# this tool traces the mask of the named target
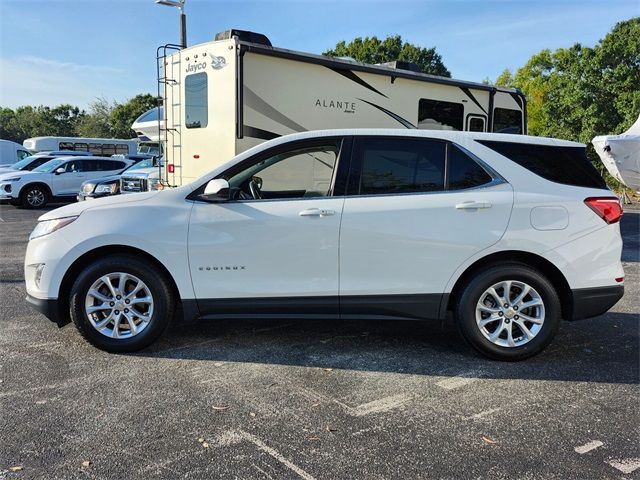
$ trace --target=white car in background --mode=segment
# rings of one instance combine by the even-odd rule
[[[80,156],[64,156],[55,158],[30,171],[14,171],[0,175],[0,200],[5,200],[16,206],[21,206],[25,208],[40,208],[44,207],[53,200],[74,201],[83,182],[90,179],[111,175],[117,173],[134,162],[124,158]]]
[[[552,340],[562,319],[573,320],[601,315],[623,296],[622,241],[618,222],[623,212],[619,202],[587,158],[583,144],[519,135],[413,130],[364,129],[307,132],[273,139],[249,150],[188,185],[176,189],[119,196],[61,207],[42,216],[30,237],[25,260],[26,300],[61,325],[71,318],[84,338],[99,348],[114,352],[136,351],[152,343],[178,314],[185,320],[251,317],[274,318],[445,319],[450,310],[465,339],[484,355],[501,360],[521,360],[542,351]]]

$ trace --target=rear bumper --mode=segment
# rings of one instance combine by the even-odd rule
[[[614,286],[587,288],[572,290],[573,300],[573,311],[570,320],[577,320],[589,318],[601,315],[608,311],[612,307],[624,296],[624,285],[614,285]]]
[[[54,323],[58,324],[60,327],[65,325],[69,321],[64,321],[60,315],[58,299],[40,299],[27,294],[26,301],[33,307]]]

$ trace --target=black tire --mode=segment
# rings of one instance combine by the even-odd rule
[[[79,274],[71,289],[70,296],[70,311],[71,317],[80,334],[90,343],[100,349],[110,352],[121,353],[138,351],[148,346],[161,336],[175,314],[176,300],[169,281],[162,271],[149,262],[144,262],[130,255],[111,255],[93,262]],[[90,288],[101,276],[116,272],[121,272],[135,276],[147,286],[152,297],[154,305],[150,320],[144,329],[135,335],[125,338],[111,338],[101,333],[94,327],[89,319],[85,310],[85,299]]]
[[[558,295],[553,285],[545,276],[535,269],[520,263],[502,263],[477,272],[463,287],[457,300],[454,310],[457,325],[461,334],[470,345],[484,355],[492,359],[504,361],[519,361],[533,356],[539,353],[550,344],[558,330],[561,319],[561,308]],[[538,333],[527,343],[517,346],[503,346],[497,345],[484,336],[476,321],[476,306],[484,292],[495,284],[507,280],[514,280],[528,284],[539,294],[544,304],[544,321]]]
[[[42,184],[31,184],[22,188],[20,192],[20,206],[29,209],[33,209],[44,208],[49,203],[51,196],[50,192],[47,186]]]

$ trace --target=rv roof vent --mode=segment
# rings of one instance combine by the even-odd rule
[[[222,40],[226,40],[231,38],[235,36],[241,41],[268,46],[272,46],[271,42],[265,35],[258,33],[247,31],[235,29],[231,29],[226,31],[220,32],[216,34],[214,39],[215,41]]]
[[[394,61],[390,62],[375,64],[377,65],[385,67],[398,69],[407,70],[415,72],[421,72],[420,67],[416,64],[412,62],[406,61]]]

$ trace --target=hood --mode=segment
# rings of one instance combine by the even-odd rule
[[[124,195],[118,195],[95,199],[90,202],[80,202],[71,204],[49,211],[38,218],[38,221],[49,220],[59,218],[79,215],[83,212],[91,209],[120,204],[131,203],[135,202],[138,203],[143,202],[161,193],[157,191]]]
[[[89,180],[87,180],[81,185],[84,185],[90,183],[96,185],[103,183],[110,183],[115,181],[119,181],[120,177],[122,176],[118,174],[118,175],[107,176],[93,179]]]
[[[151,168],[137,169],[131,171],[125,172],[120,176],[125,177],[146,177],[152,174],[158,174],[158,167],[149,167]]]

